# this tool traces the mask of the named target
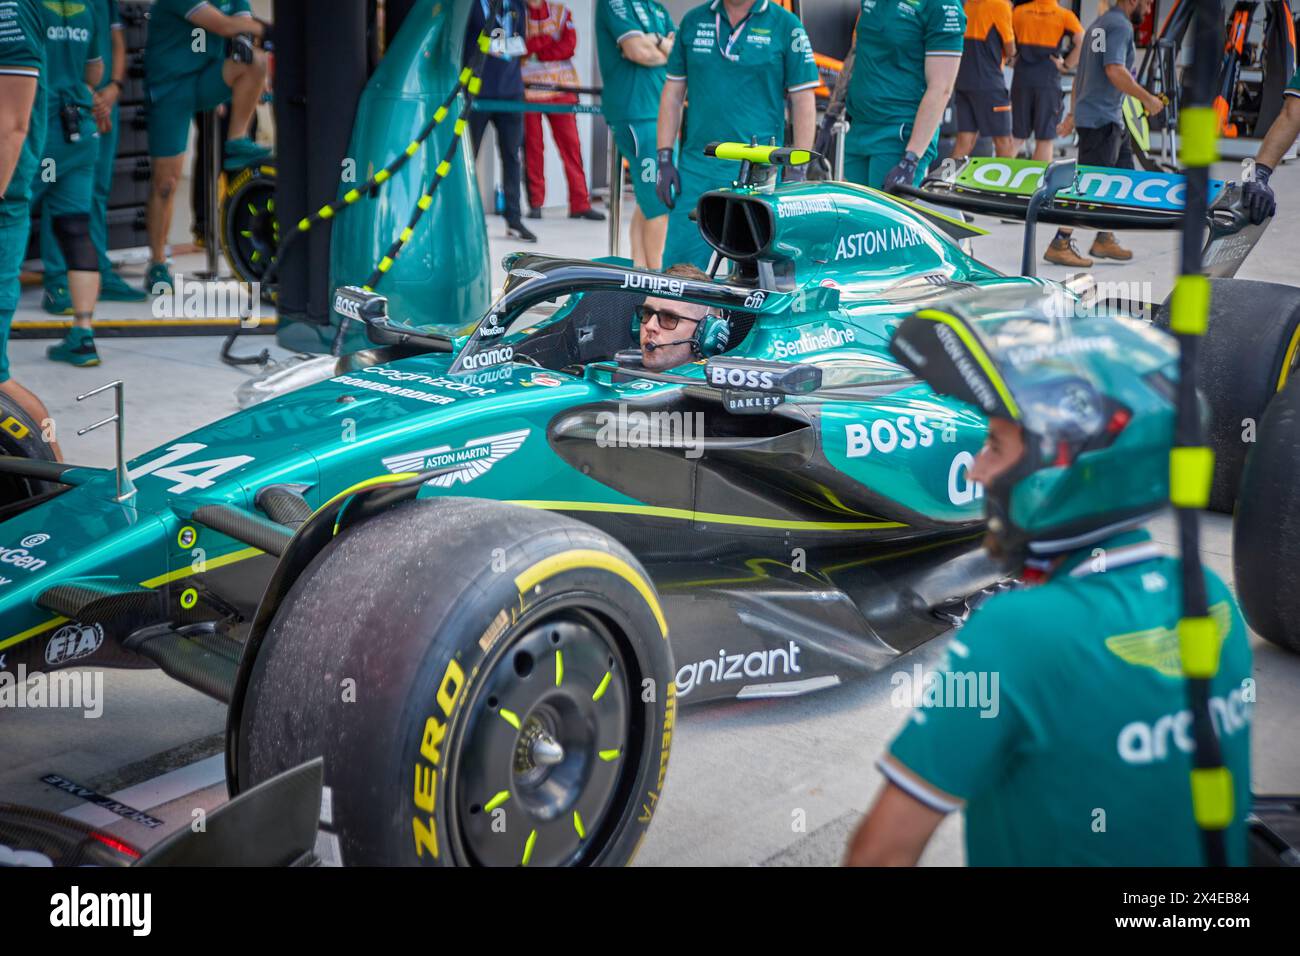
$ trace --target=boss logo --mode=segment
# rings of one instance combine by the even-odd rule
[[[358,304],[352,299],[342,294],[336,294],[334,301],[334,311],[346,317],[359,321],[361,318]]]
[[[707,372],[710,384],[720,387],[755,390],[772,390],[775,385],[775,377],[773,372],[766,370],[738,368],[715,365],[708,365]]]

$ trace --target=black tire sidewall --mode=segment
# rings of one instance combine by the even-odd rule
[[[546,578],[522,596],[514,582],[525,570],[556,555],[582,550],[611,556],[648,582],[638,563],[620,546],[589,526],[543,512],[472,499],[409,502],[340,534],[312,563],[286,597],[254,665],[241,735],[249,785],[321,751],[345,863],[390,865],[464,863],[455,850],[450,792],[469,720],[469,705],[495,657],[538,618],[573,602],[610,623],[634,678],[654,680],[655,702],[642,703],[639,685],[627,687],[635,737],[627,740],[628,754],[637,746],[636,762],[624,779],[623,802],[592,837],[606,842],[596,862],[622,863],[630,858],[649,824],[662,785],[675,710],[671,656],[654,612],[635,586],[609,570],[583,562]],[[350,606],[356,613],[324,636],[338,654],[338,671],[316,688],[309,671],[287,681],[284,654],[301,653],[317,616],[336,617]],[[335,707],[328,696],[345,670],[359,676],[356,702]],[[402,571],[419,565],[426,532],[436,530],[436,561],[426,561],[416,582]],[[276,729],[284,719],[300,729],[314,718],[320,725],[292,742],[277,737]],[[435,766],[420,753],[426,728],[442,733]],[[383,555],[374,575],[360,579],[354,569],[365,555]],[[320,595],[321,582],[329,582],[328,608],[309,609],[304,601]],[[270,764],[255,741],[259,731],[268,745],[283,749]],[[432,814],[416,803],[417,786],[434,794]],[[257,699],[274,686],[273,699]],[[439,854],[431,856],[431,832]],[[314,717],[299,709],[318,708]]]
[[[1263,639],[1300,653],[1300,553],[1300,463],[1300,378],[1293,377],[1280,394],[1273,400],[1260,423],[1258,438],[1246,461],[1233,528],[1233,561],[1236,592],[1246,621]]]
[[[0,454],[43,461],[55,461],[52,447],[43,439],[41,427],[9,396],[0,391]],[[46,482],[14,476],[0,476],[0,505],[14,503],[46,491],[49,487]]]
[[[1277,388],[1287,354],[1300,325],[1300,289],[1273,283],[1248,280],[1211,278],[1211,314],[1208,328],[1200,343],[1197,372],[1198,386],[1211,408],[1205,439],[1216,455],[1209,510],[1231,514],[1236,501],[1246,457],[1253,445],[1243,438],[1244,420],[1254,421],[1257,431]],[[1167,330],[1169,322],[1169,300],[1156,313],[1155,324]]]

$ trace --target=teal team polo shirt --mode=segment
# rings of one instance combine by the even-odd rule
[[[667,78],[687,83],[688,124],[683,143],[685,157],[701,156],[704,146],[713,141],[749,142],[753,136],[763,145],[774,139],[779,146],[784,142],[786,94],[816,88],[820,82],[811,44],[799,19],[770,0],[757,0],[746,19],[733,31],[721,0],[714,1],[689,10],[682,20],[667,66]]]
[[[624,122],[656,119],[667,66],[649,67],[640,65],[623,57],[619,43],[630,36],[655,34],[666,37],[675,29],[670,15],[658,0],[597,0],[596,17],[596,45],[602,80],[602,111],[608,122]]]
[[[912,123],[926,89],[925,60],[927,56],[962,56],[966,21],[961,0],[863,0],[855,40],[856,57],[847,95],[848,114],[855,127],[895,126]]]
[[[1204,857],[1191,803],[1192,735],[1176,627],[1181,614],[1180,563],[1163,555],[1145,531],[1132,531],[1070,556],[1043,585],[998,595],[976,610],[951,642],[946,663],[928,679],[934,706],[918,706],[879,764],[886,777],[927,806],[945,813],[963,807],[969,865],[1103,865],[1202,866]],[[1211,713],[1234,784],[1234,815],[1226,836],[1230,864],[1246,864],[1246,816],[1250,808],[1250,730],[1255,697],[1247,633],[1235,601],[1220,578],[1206,571],[1210,610],[1224,636],[1219,672],[1211,682]]]

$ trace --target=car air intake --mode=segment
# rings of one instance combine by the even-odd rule
[[[769,204],[746,197],[710,192],[701,198],[697,207],[698,224],[704,239],[724,257],[740,262],[757,259],[767,253],[775,235],[776,227],[773,210]]]

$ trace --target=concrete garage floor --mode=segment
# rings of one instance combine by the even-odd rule
[[[917,663],[931,667],[942,653],[943,637],[899,659],[894,667],[863,680],[804,698],[707,706],[683,710],[674,739],[668,786],[637,862],[643,865],[826,865],[838,862],[847,836],[881,783],[873,762],[908,715],[890,703],[891,676]],[[220,753],[225,708],[153,671],[105,671],[105,715],[85,721],[78,712],[16,710],[3,715],[5,744],[0,763],[0,799],[67,811],[145,847],[225,799]],[[187,430],[236,411],[233,391],[250,373],[220,363],[218,337],[104,338],[98,343],[105,364],[84,372],[45,361],[45,340],[15,341],[9,346],[16,377],[45,397],[57,422],[68,460],[95,465],[112,464],[111,429],[78,438],[74,430],[106,415],[107,404],[81,408],[74,395],[119,376],[127,382],[127,454],[133,456]],[[1258,792],[1300,792],[1300,750],[1293,731],[1300,720],[1300,659],[1252,636],[1259,693],[1254,719],[1253,788]],[[1272,179],[1285,210],[1242,270],[1241,277],[1294,283],[1300,280],[1291,250],[1300,244],[1300,221],[1292,207],[1300,188],[1300,164],[1280,168]],[[1099,281],[1133,283],[1127,293],[1160,302],[1173,284],[1177,248],[1172,235],[1129,233],[1121,239],[1137,253],[1130,264],[1099,264],[1094,271]],[[607,247],[604,225],[569,221],[559,209],[536,226],[540,252],[578,256],[603,255]],[[54,772],[164,820],[155,831],[98,810],[40,782]],[[1020,226],[981,219],[992,235],[975,241],[975,253],[1006,272],[1019,270]],[[1203,524],[1205,562],[1232,583],[1230,520],[1210,514]],[[952,866],[964,862],[959,815],[942,824],[922,863]],[[489,220],[495,282],[501,283],[500,257],[514,247],[505,240],[502,219]],[[26,291],[19,319],[40,319],[38,290]],[[102,317],[146,316],[143,306],[109,305],[100,309]],[[1156,538],[1172,547],[1176,541],[1171,519],[1156,522]],[[201,269],[201,255],[180,258],[181,271]],[[270,345],[270,337],[249,337],[242,352]],[[1044,265],[1041,274],[1064,279],[1066,270]],[[1215,172],[1229,178],[1236,170],[1227,164]],[[1092,235],[1080,233],[1085,253]],[[1040,247],[1052,230],[1040,229]]]

